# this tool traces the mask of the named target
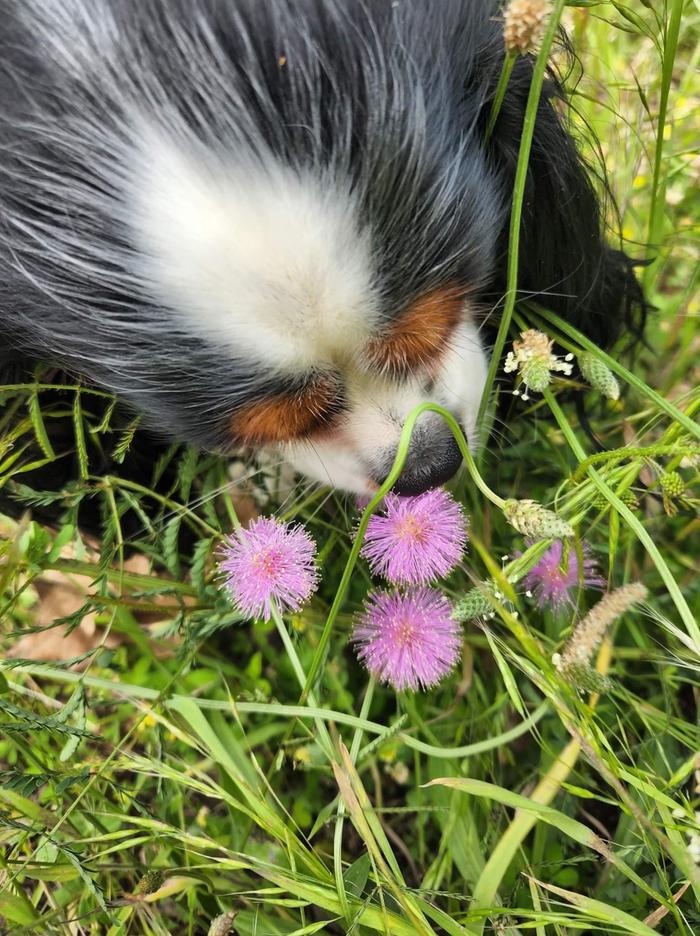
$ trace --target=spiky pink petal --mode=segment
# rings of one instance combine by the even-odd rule
[[[261,617],[269,621],[273,600],[283,610],[298,610],[316,590],[318,583],[318,572],[315,565],[316,546],[313,540],[303,527],[287,524],[272,518],[257,518],[246,529],[240,528],[227,540],[219,566],[226,576],[225,584],[238,608],[248,617]]]
[[[364,612],[359,616],[352,639],[358,648],[358,656],[373,676],[399,690],[428,688],[436,685],[452,670],[460,657],[462,644],[461,628],[452,616],[450,604],[441,592],[427,587],[420,587],[401,592],[380,591],[369,595]]]
[[[394,584],[418,584],[428,582],[447,575],[461,559],[467,540],[467,522],[460,505],[443,489],[434,489],[414,497],[402,497],[388,493],[383,504],[383,512],[372,516],[368,525],[361,553],[368,561],[373,572],[381,575]]]
[[[541,608],[549,604],[555,611],[566,605],[573,605],[572,593],[581,585],[585,587],[600,588],[605,586],[605,581],[600,575],[595,560],[591,557],[589,546],[582,544],[583,566],[581,571],[577,550],[572,546],[564,557],[564,543],[557,539],[547,550],[536,565],[530,570],[524,580],[525,587],[533,592]]]

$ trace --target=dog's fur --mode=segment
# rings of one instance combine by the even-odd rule
[[[51,361],[121,395],[158,430],[219,451],[238,443],[279,446],[305,474],[346,490],[367,493],[386,475],[407,412],[422,400],[433,399],[456,413],[472,440],[486,369],[480,323],[497,313],[504,289],[510,199],[532,66],[529,57],[517,61],[492,137],[485,143],[485,129],[504,56],[497,3],[477,0],[0,0],[0,338],[17,354]],[[550,76],[538,110],[526,192],[520,247],[519,289],[538,296],[603,345],[615,338],[638,294],[628,260],[604,242],[600,207],[587,171],[563,123],[558,86]],[[460,460],[441,421],[426,414],[418,425],[400,488],[409,493],[443,482]]]

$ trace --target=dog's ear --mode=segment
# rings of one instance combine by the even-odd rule
[[[518,287],[520,297],[530,295],[562,316],[603,347],[609,346],[622,332],[633,331],[639,338],[645,306],[632,262],[622,251],[614,249],[606,242],[600,198],[593,184],[593,174],[580,155],[562,117],[566,107],[560,87],[551,74],[545,83],[537,114],[527,177],[521,224]],[[493,133],[487,145],[505,189],[506,199],[512,196],[519,145],[533,66],[529,59],[520,59],[516,62]],[[499,255],[499,287],[504,288],[508,246],[508,229],[503,232]]]

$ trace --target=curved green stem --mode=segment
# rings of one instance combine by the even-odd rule
[[[416,407],[410,414],[404,426],[393,465],[387,477],[365,509],[357,529],[354,541],[315,653],[300,700],[301,703],[305,702],[318,674],[336,619],[344,601],[354,568],[359,556],[367,526],[374,511],[384,497],[391,489],[401,473],[408,453],[411,437],[417,421],[422,414],[429,411],[439,414],[450,427],[471,477],[478,488],[488,499],[502,510],[506,502],[489,488],[479,473],[461,428],[453,416],[437,404],[431,403],[423,403]]]

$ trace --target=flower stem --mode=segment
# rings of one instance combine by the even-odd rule
[[[493,492],[480,475],[460,426],[451,414],[437,404],[431,403],[423,403],[416,407],[409,415],[404,426],[393,465],[387,477],[365,509],[361,518],[350,553],[313,658],[300,700],[304,704],[317,677],[334,625],[343,603],[361,549],[366,528],[373,513],[383,498],[391,489],[401,473],[407,456],[411,438],[416,422],[423,413],[429,411],[437,413],[446,421],[452,432],[471,476],[479,490],[493,503],[502,510],[506,502]]]
[[[488,122],[485,133],[485,141],[489,141],[493,132],[507,88],[517,55],[513,52],[509,52],[504,59],[502,68],[491,109]]]
[[[290,637],[281,615],[274,601],[270,603],[271,615],[274,621],[288,657],[291,663],[298,681],[301,687],[305,686],[307,678],[293,643]],[[322,720],[317,718],[315,723],[318,734],[318,743],[332,762],[335,758],[334,747],[327,728]],[[318,707],[313,693],[309,690],[307,697],[309,707]]]
[[[565,5],[567,0],[555,0],[533,71],[523,123],[511,205],[506,293],[505,302],[496,339],[492,351],[486,382],[480,403],[477,420],[478,427],[483,423],[489,400],[492,391],[516,302],[518,273],[520,232],[526,180],[535,125],[549,52]]]

